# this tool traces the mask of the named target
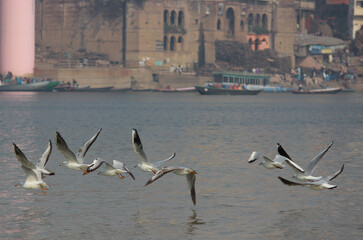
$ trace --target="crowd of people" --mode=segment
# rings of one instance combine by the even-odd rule
[[[14,76],[12,72],[10,71],[6,72],[8,73],[1,74],[0,72],[0,85],[8,85],[25,84],[44,81],[47,79],[42,78],[44,79],[26,77],[22,77]]]

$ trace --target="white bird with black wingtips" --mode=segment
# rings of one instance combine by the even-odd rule
[[[279,176],[278,178],[280,179],[283,184],[290,186],[309,186],[311,189],[316,190],[333,189],[337,187],[337,185],[334,185],[330,184],[330,182],[342,173],[344,169],[344,163],[339,171],[338,171],[333,175],[321,178],[320,180],[313,182],[296,182],[288,180]]]
[[[143,144],[142,146],[141,140],[136,129],[132,129],[132,142],[134,149],[134,150],[138,155],[141,161],[142,162],[138,164],[134,167],[137,167],[146,172],[153,172],[154,174],[159,170],[158,167],[164,163],[174,158],[176,154],[175,153],[173,154],[168,158],[164,160],[158,161],[154,163],[151,163],[148,159],[143,149]]]
[[[196,204],[196,195],[195,186],[196,176],[194,176],[198,173],[194,170],[190,168],[184,167],[164,167],[158,171],[145,185],[146,186],[152,183],[166,174],[172,172],[175,174],[182,176],[186,175],[189,190],[190,192],[192,201],[195,206]]]
[[[59,132],[56,132],[56,144],[58,149],[63,155],[66,159],[67,160],[60,164],[60,166],[65,166],[71,169],[76,170],[80,170],[84,172],[85,174],[84,170],[92,164],[84,164],[84,158],[86,154],[99,135],[102,129],[100,129],[92,138],[85,143],[83,147],[81,147],[76,156],[68,147],[68,146],[63,138]]]
[[[291,159],[287,159],[286,162],[292,169],[295,173],[296,174],[292,177],[302,181],[316,181],[320,180],[324,177],[323,176],[319,176],[317,177],[312,175],[316,167],[319,162],[331,147],[334,143],[332,141],[331,144],[327,147],[310,161],[310,162],[305,170],[293,161]]]
[[[94,171],[100,167],[104,164],[106,166],[104,171],[102,171],[98,173],[99,175],[110,176],[117,176],[121,179],[122,179],[126,178],[121,174],[126,173],[128,173],[135,181],[135,178],[133,174],[127,169],[124,163],[120,161],[114,160],[113,161],[113,165],[110,164],[100,158],[96,158],[91,165],[85,169],[86,174],[90,172]]]

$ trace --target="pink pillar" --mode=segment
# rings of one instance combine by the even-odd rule
[[[15,75],[19,76],[33,74],[35,51],[35,0],[0,0],[0,73],[4,73],[10,71]]]

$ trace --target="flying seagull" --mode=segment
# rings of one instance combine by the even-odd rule
[[[124,163],[116,160],[113,160],[113,165],[110,164],[100,158],[96,158],[91,165],[84,170],[88,173],[94,171],[100,167],[103,163],[106,166],[104,171],[98,173],[98,174],[106,176],[117,176],[121,179],[122,179],[126,178],[121,174],[124,173],[128,173],[135,181],[135,178],[133,174],[127,169]]]
[[[248,163],[251,163],[261,158],[263,158],[263,161],[258,165],[262,165],[266,168],[269,169],[273,169],[277,168],[281,169],[285,166],[282,164],[287,158],[285,157],[280,155],[276,155],[274,159],[272,159],[261,153],[257,152],[252,152],[252,153],[248,161]]]
[[[314,170],[319,162],[331,147],[333,144],[333,140],[330,145],[327,147],[320,153],[312,159],[305,170],[297,164],[291,160],[287,158],[286,163],[292,168],[295,173],[296,174],[292,177],[297,179],[305,182],[308,181],[317,181],[323,178],[323,176],[317,176],[319,177],[312,176]]]
[[[279,176],[278,178],[285,184],[289,186],[295,186],[299,185],[304,186],[308,186],[312,189],[314,190],[333,189],[337,187],[337,185],[334,185],[330,184],[330,182],[342,173],[344,168],[344,164],[343,164],[340,170],[335,173],[334,175],[321,178],[320,180],[313,182],[296,182],[288,180]]]
[[[186,176],[189,190],[190,190],[191,198],[194,205],[196,205],[196,199],[195,184],[196,178],[195,174],[197,174],[197,172],[192,169],[184,167],[164,167],[157,172],[152,177],[145,185],[146,186],[150,184],[166,174],[172,172],[175,174],[183,176],[184,175]]]
[[[41,173],[41,177],[43,178],[43,174],[48,175],[54,175],[55,173],[45,169],[45,165],[46,165],[49,159],[49,157],[52,151],[52,145],[51,141],[49,141],[48,146],[44,153],[43,154],[39,159],[36,165],[27,159],[23,152],[20,149],[14,142],[13,144],[13,148],[15,155],[17,159],[22,165],[28,169],[35,171],[39,171]]]
[[[67,160],[60,164],[60,166],[65,166],[71,169],[78,170],[82,170],[85,174],[85,169],[91,164],[84,164],[83,162],[86,154],[92,145],[96,140],[102,129],[100,129],[93,137],[84,144],[84,146],[79,149],[77,155],[74,154],[68,147],[65,141],[59,132],[56,132],[56,144],[58,149],[63,155],[66,159]]]
[[[22,165],[21,167],[26,174],[26,178],[25,181],[15,185],[16,186],[22,185],[24,188],[29,189],[36,189],[40,188],[42,189],[42,193],[46,195],[45,190],[49,190],[48,189],[49,186],[44,182],[42,178],[42,174],[40,170],[38,169],[30,169]]]
[[[136,129],[132,129],[132,143],[135,151],[139,157],[141,161],[142,162],[138,164],[134,167],[137,167],[146,172],[153,172],[154,174],[159,170],[158,167],[164,163],[174,158],[176,154],[172,154],[169,158],[154,163],[150,163],[143,149],[143,144],[142,146],[141,140]]]

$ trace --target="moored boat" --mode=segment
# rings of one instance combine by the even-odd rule
[[[52,91],[59,83],[59,81],[42,81],[38,82],[35,82],[23,84],[19,84],[1,85],[0,87],[0,91]]]
[[[232,89],[219,87],[209,86],[195,86],[195,88],[200,94],[205,95],[255,95],[259,94],[262,90],[258,90],[240,89]]]
[[[54,88],[54,91],[63,92],[101,92],[110,91],[113,87],[114,86],[102,87],[96,87],[96,88],[88,86],[82,87],[75,87],[67,85],[65,86],[61,86]]]
[[[246,88],[252,90],[252,89],[255,90],[257,89],[262,90],[265,92],[271,93],[284,92],[288,92],[292,91],[292,88],[290,88],[279,86],[267,85],[263,86],[259,85],[247,85]]]
[[[156,90],[159,92],[195,92],[196,90],[196,88],[194,87],[185,87],[183,88],[170,88],[160,89]]]
[[[335,94],[342,91],[342,88],[322,88],[324,89],[319,89],[303,90],[297,90],[291,91],[292,93],[297,94]]]

